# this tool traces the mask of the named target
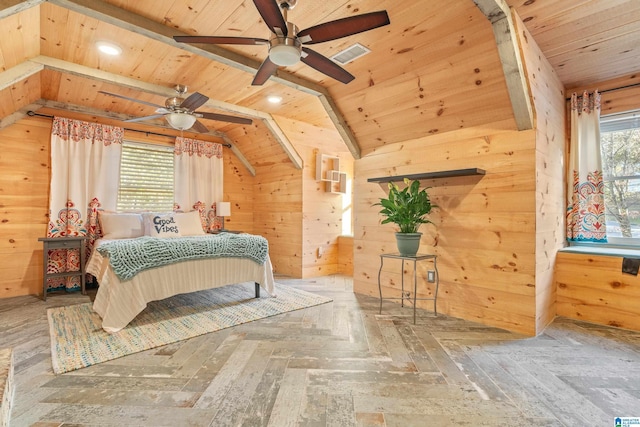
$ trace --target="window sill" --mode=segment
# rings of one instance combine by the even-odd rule
[[[603,247],[581,246],[571,246],[560,249],[559,252],[568,253],[578,253],[592,255],[612,256],[621,257],[640,257],[640,249],[626,249],[614,247]]]

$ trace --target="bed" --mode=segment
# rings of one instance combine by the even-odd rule
[[[188,236],[149,236],[148,231],[140,233],[137,229],[132,238],[130,232],[123,235],[105,233],[104,238],[97,241],[90,256],[86,271],[97,279],[99,286],[93,306],[94,311],[101,316],[103,329],[112,334],[123,328],[143,310],[149,302],[166,298],[179,294],[192,292],[239,283],[252,282],[256,284],[256,296],[259,296],[259,288],[264,289],[270,296],[274,296],[274,281],[271,262],[267,252],[261,263],[255,257],[246,258],[236,254],[232,256],[218,255],[212,258],[204,256],[198,258],[171,262],[133,272],[127,270],[123,273],[122,262],[118,263],[114,253],[107,250],[113,247],[118,247],[120,251],[130,251],[131,258],[135,258],[141,245],[183,245],[193,240],[202,245],[215,245],[221,239],[240,239],[223,233],[216,235],[208,235],[204,233]],[[101,219],[103,229],[108,221]],[[185,226],[177,227],[186,230]],[[260,237],[247,235],[244,237]],[[120,258],[127,260],[126,256]]]

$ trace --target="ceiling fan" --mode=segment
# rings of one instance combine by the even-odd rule
[[[206,112],[199,112],[195,110],[205,104],[209,98],[201,93],[195,92],[186,98],[181,97],[187,93],[187,87],[184,85],[177,85],[173,87],[177,93],[177,96],[168,98],[165,102],[165,106],[158,105],[153,103],[99,90],[99,93],[135,102],[154,107],[156,107],[156,114],[127,120],[124,122],[136,122],[164,117],[171,127],[178,130],[185,130],[192,129],[203,134],[209,132],[208,128],[197,119],[200,118],[240,124],[251,124],[253,120],[245,118]]]
[[[292,65],[300,61],[325,74],[345,84],[353,80],[354,76],[328,58],[304,46],[329,41],[371,30],[390,24],[387,12],[383,10],[349,17],[320,24],[300,31],[293,23],[287,21],[287,12],[294,8],[298,0],[253,0],[258,11],[273,34],[270,39],[227,36],[174,36],[174,41],[188,43],[250,45],[256,45],[265,44],[269,45],[269,54],[258,70],[251,85],[262,85],[275,73],[278,67]],[[278,9],[282,9],[282,14]]]

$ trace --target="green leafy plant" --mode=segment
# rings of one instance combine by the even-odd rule
[[[433,223],[426,218],[433,208],[437,206],[431,204],[430,198],[427,192],[427,188],[420,189],[420,182],[416,180],[411,181],[405,177],[404,182],[407,186],[401,190],[398,185],[390,182],[388,198],[382,198],[379,203],[374,204],[374,206],[382,206],[380,212],[385,218],[381,224],[393,223],[399,226],[401,233],[417,233],[420,224]]]

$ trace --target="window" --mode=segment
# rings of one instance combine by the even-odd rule
[[[120,180],[117,205],[117,211],[172,211],[174,202],[174,162],[173,147],[168,147],[150,144],[143,144],[124,141],[122,148],[120,172]]]
[[[601,117],[601,148],[605,198],[607,236],[609,244],[620,245],[640,245],[640,111]]]

